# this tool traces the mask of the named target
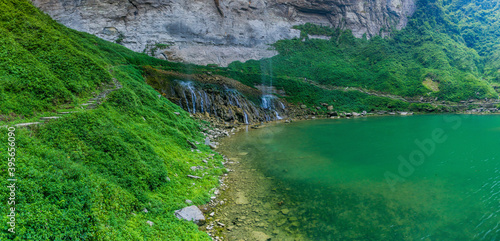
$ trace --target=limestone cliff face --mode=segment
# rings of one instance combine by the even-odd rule
[[[300,33],[290,27],[308,22],[319,24],[351,29],[356,37],[360,37],[365,34],[369,37],[376,35],[387,35],[389,30],[393,28],[400,29],[406,25],[407,19],[415,10],[415,0],[187,0],[31,0],[35,5],[61,23],[71,28],[96,35],[104,39],[114,41],[121,38],[121,44],[135,51],[152,53],[157,57],[175,61],[189,62],[199,64],[209,64],[213,63],[224,66],[236,60],[245,61],[249,59],[258,59],[275,55],[275,51],[269,49],[268,45],[282,39],[297,37]]]

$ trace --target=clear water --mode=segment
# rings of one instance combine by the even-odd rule
[[[286,232],[290,232],[304,240],[500,240],[500,116],[436,115],[361,118],[353,119],[305,121],[278,125],[242,133],[232,138],[233,152],[248,152],[243,161],[271,180],[273,189],[250,195],[256,196],[259,203],[273,203],[268,208],[280,210],[287,209],[286,216],[280,211],[262,218],[268,222],[265,226],[274,225]],[[284,216],[285,223],[279,224],[279,215]],[[263,232],[273,236],[269,230],[262,228]],[[277,235],[282,231],[273,231]],[[274,204],[280,199],[279,205]],[[233,210],[239,207],[229,207]]]

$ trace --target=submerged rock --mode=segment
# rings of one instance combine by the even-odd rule
[[[205,222],[205,218],[203,214],[200,209],[197,206],[193,205],[175,211],[175,216],[180,219],[183,219],[188,221],[192,221],[197,224],[202,224]]]
[[[282,213],[285,215],[287,215],[289,213],[289,209],[282,209],[281,212]]]
[[[249,203],[247,198],[245,196],[243,192],[238,192],[236,195],[235,203],[241,205],[247,204]]]
[[[252,240],[261,241],[266,241],[271,239],[271,237],[262,232],[258,231],[253,231],[252,234],[254,239]]]

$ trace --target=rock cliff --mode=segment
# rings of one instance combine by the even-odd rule
[[[208,0],[119,0],[32,0],[33,4],[61,23],[71,28],[93,34],[107,40],[116,41],[137,52],[146,52],[155,56],[173,61],[189,62],[199,64],[216,64],[223,66],[237,60],[243,61],[273,56],[277,53],[269,48],[269,44],[281,39],[297,37],[300,33],[290,27],[307,22],[350,29],[356,37],[360,37],[365,34],[369,37],[376,35],[387,35],[392,28],[400,29],[406,25],[407,19],[415,10],[415,0]]]
[[[184,74],[154,69],[150,67],[144,67],[146,82],[154,88],[160,93],[159,97],[165,97],[185,110],[203,119],[209,120],[213,123],[240,124],[254,124],[262,122],[284,119],[288,117],[290,107],[289,104],[275,96],[271,88],[261,88],[265,91],[247,86],[235,80],[209,73],[205,74]]]

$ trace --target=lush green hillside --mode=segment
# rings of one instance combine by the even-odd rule
[[[29,130],[20,128],[16,132],[16,174],[18,188],[16,192],[17,227],[15,236],[6,231],[8,207],[5,201],[0,202],[3,230],[0,234],[2,240],[208,240],[208,235],[198,231],[195,224],[178,220],[172,211],[186,206],[185,199],[193,200],[198,205],[208,201],[210,190],[218,184],[217,177],[223,172],[221,157],[207,158],[212,152],[201,144],[199,152],[191,150],[188,140],[201,142],[200,124],[177,106],[167,100],[158,98],[156,92],[144,82],[142,67],[147,65],[169,70],[193,73],[212,72],[232,77],[248,85],[271,84],[288,92],[286,97],[290,102],[317,106],[323,102],[332,103],[337,110],[408,109],[434,111],[433,107],[368,95],[355,91],[327,90],[304,82],[305,78],[325,85],[354,86],[410,96],[427,95],[450,100],[498,97],[490,85],[500,82],[498,2],[421,1],[417,12],[406,29],[394,33],[391,38],[355,39],[350,32],[310,25],[298,26],[302,33],[302,38],[280,41],[273,46],[281,53],[270,59],[233,64],[227,68],[175,64],[151,58],[128,50],[121,46],[63,27],[35,8],[26,0],[1,0],[0,5],[0,126],[32,121],[41,116],[49,116],[62,109],[78,112]],[[94,109],[80,109],[80,105],[100,91],[103,84],[111,83],[115,77],[124,87],[111,93],[103,104]],[[0,158],[7,161],[7,130],[1,127]],[[333,37],[330,41],[309,39],[306,34],[319,34]],[[2,163],[0,185],[7,186],[6,162]],[[188,179],[187,174],[206,175],[200,180]],[[194,173],[189,168],[197,165],[209,167]],[[1,190],[1,197],[9,195],[7,188]]]
[[[407,27],[400,31],[394,31],[392,36],[384,39],[379,37],[356,39],[350,32],[307,24],[295,27],[301,31],[301,38],[278,41],[274,46],[280,54],[272,58],[259,61],[249,61],[244,64],[237,62],[230,65],[229,69],[237,73],[242,71],[247,75],[273,76],[275,78],[305,78],[324,84],[339,86],[353,86],[382,91],[404,96],[428,96],[437,97],[442,100],[460,100],[472,98],[497,98],[498,94],[492,89],[490,85],[500,82],[498,69],[499,65],[499,19],[498,2],[480,1],[466,4],[462,1],[419,0],[417,11],[409,22]],[[330,40],[309,39],[308,35],[322,35],[331,37]],[[254,79],[255,84],[261,80]],[[431,86],[437,86],[434,90]]]
[[[106,42],[90,35],[70,30],[58,24],[32,6],[27,0],[2,0],[0,4],[0,110],[2,125],[28,121],[41,115],[52,115],[55,110],[66,108],[77,112],[31,130],[20,128],[16,129],[16,176],[17,180],[16,201],[17,223],[15,236],[7,231],[8,207],[6,198],[10,192],[4,187],[0,193],[2,199],[0,203],[1,225],[0,240],[209,240],[208,235],[197,230],[196,224],[178,220],[173,214],[174,210],[187,206],[184,200],[189,199],[199,206],[209,200],[210,190],[218,184],[218,177],[223,171],[220,156],[211,159],[207,158],[211,151],[203,145],[200,152],[193,151],[187,141],[202,141],[199,124],[179,107],[164,99],[159,99],[156,92],[145,83],[138,65],[160,65],[173,67],[178,66],[132,52],[118,45]],[[90,97],[100,84],[109,82],[115,77],[124,87],[109,94],[105,102],[96,109],[83,110],[76,107]],[[7,130],[1,127],[0,157],[2,161],[0,185],[7,186]],[[190,166],[208,166],[201,180],[189,179],[186,174],[202,175],[201,170],[192,172]],[[207,159],[210,163],[204,164],[201,159]],[[155,224],[151,227],[146,221],[151,221]]]

